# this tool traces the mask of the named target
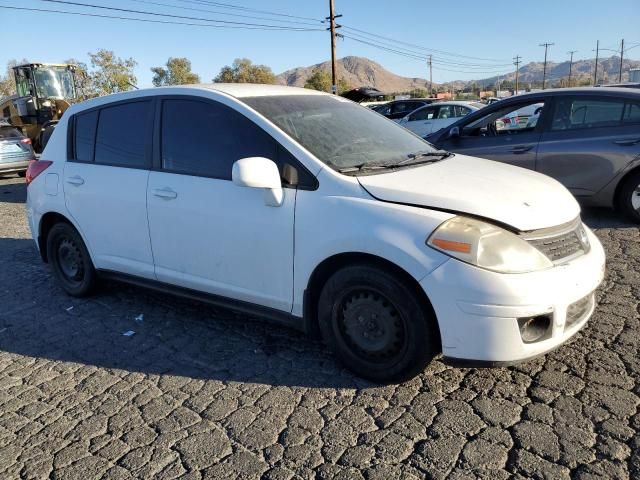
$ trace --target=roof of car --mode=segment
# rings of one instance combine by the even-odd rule
[[[555,95],[560,94],[564,95],[569,94],[579,94],[600,95],[609,93],[610,94],[633,95],[640,95],[640,91],[634,91],[633,89],[618,87],[573,87],[571,88],[557,88],[525,93],[504,98],[500,100],[502,102],[507,100],[511,100],[530,97],[531,96],[536,96]]]
[[[261,84],[237,83],[212,83],[208,84],[202,84],[186,85],[183,87],[217,91],[239,98],[246,97],[265,96],[288,95],[312,95],[317,94],[321,95],[326,93],[315,90],[281,85]]]

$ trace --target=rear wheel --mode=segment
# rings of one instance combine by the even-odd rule
[[[373,265],[356,265],[339,270],[326,283],[320,295],[318,307],[318,317],[323,338],[345,365],[360,376],[378,382],[396,382],[408,379],[422,371],[438,352],[439,336],[435,318],[430,308],[423,306],[411,285],[390,272]]]
[[[94,287],[96,282],[96,273],[90,257],[82,238],[72,226],[66,223],[58,223],[51,228],[47,238],[47,255],[50,261],[55,275],[65,291],[70,295],[80,297],[88,295]]]
[[[640,172],[636,172],[627,178],[624,182],[620,190],[618,199],[620,208],[625,214],[635,222],[640,223]]]

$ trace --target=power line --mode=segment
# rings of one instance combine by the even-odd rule
[[[428,51],[442,54],[442,55],[483,61],[494,62],[500,62],[501,60],[470,56],[455,53],[431,48],[425,47],[424,46],[398,40],[387,37],[356,28],[343,25],[344,29],[350,30],[361,33],[368,36],[377,38],[389,41],[398,44],[404,45],[415,48],[425,51]]]
[[[145,11],[97,5],[70,1],[66,0],[39,0],[43,2],[69,5],[113,11],[162,17],[173,18],[184,20],[190,20],[217,23],[236,25],[250,26],[269,27],[279,29],[295,29],[302,30],[301,28],[295,27],[288,27],[280,25],[274,25],[254,23],[240,22],[225,20],[218,20],[209,18],[195,17]]]
[[[539,45],[540,46],[544,46],[545,48],[545,55],[544,59],[543,76],[542,87],[543,91],[545,89],[546,81],[546,75],[547,59],[547,55],[548,47],[554,45],[554,43],[544,43]]]
[[[187,3],[214,6],[220,8],[224,8],[251,12],[284,17],[292,18],[315,21],[316,22],[324,23],[324,20],[316,18],[301,16],[269,11],[225,3],[202,0],[176,0],[183,3]]]
[[[148,0],[131,0],[138,3],[185,10],[186,10],[210,13],[214,13],[220,15],[261,20],[265,20],[269,21],[313,26],[319,23],[318,21],[314,22],[294,20],[290,20],[264,17],[251,15],[247,15],[239,13],[231,13],[218,10],[214,10],[208,9],[191,7],[157,2]]]
[[[279,26],[274,26],[273,28],[229,25],[217,25],[196,23],[173,21],[168,21],[118,16],[77,12],[58,10],[21,7],[5,6],[0,5],[0,8],[5,9],[43,13],[50,13],[89,17],[111,19],[170,25],[177,25],[192,26],[210,28],[240,29],[251,30],[282,31],[322,31],[318,29],[302,29]]]

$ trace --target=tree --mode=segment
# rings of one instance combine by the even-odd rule
[[[236,58],[231,66],[224,66],[213,80],[215,83],[249,83],[272,84],[276,83],[276,78],[270,67],[263,65],[254,65],[249,59],[243,58]]]
[[[23,59],[19,63],[17,60],[13,59],[7,62],[6,71],[6,75],[0,75],[0,98],[16,94],[16,89],[15,82],[14,73],[12,69],[17,65],[29,63],[27,59]]]
[[[123,59],[115,56],[114,52],[105,49],[101,49],[94,53],[89,53],[93,70],[91,74],[91,79],[94,91],[98,96],[130,90],[137,83],[137,79],[134,74],[133,70],[137,63],[133,58]]]
[[[337,94],[341,94],[347,91],[351,90],[351,87],[346,79],[342,78],[339,78],[337,84]]]
[[[331,92],[331,75],[325,70],[317,68],[312,71],[310,76],[305,83],[304,88],[312,89],[327,92]]]
[[[86,63],[80,61],[74,58],[69,58],[63,63],[74,65],[76,66],[75,73],[75,79],[77,91],[77,95],[80,100],[82,100],[96,96],[95,90],[92,83],[92,79],[87,66]]]
[[[155,87],[171,85],[177,85],[194,84],[200,82],[200,78],[198,75],[191,71],[191,62],[186,58],[180,57],[178,58],[170,57],[166,64],[166,68],[162,67],[154,67],[150,69],[154,74],[152,81]]]

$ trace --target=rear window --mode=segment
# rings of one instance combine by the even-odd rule
[[[116,105],[101,109],[99,115],[95,146],[95,163],[132,168],[140,168],[146,165],[146,146],[147,133],[152,122],[151,113],[151,103],[147,101]]]
[[[1,127],[0,128],[0,139],[15,139],[20,138],[23,136],[20,131],[13,127],[7,127],[3,126]]]

